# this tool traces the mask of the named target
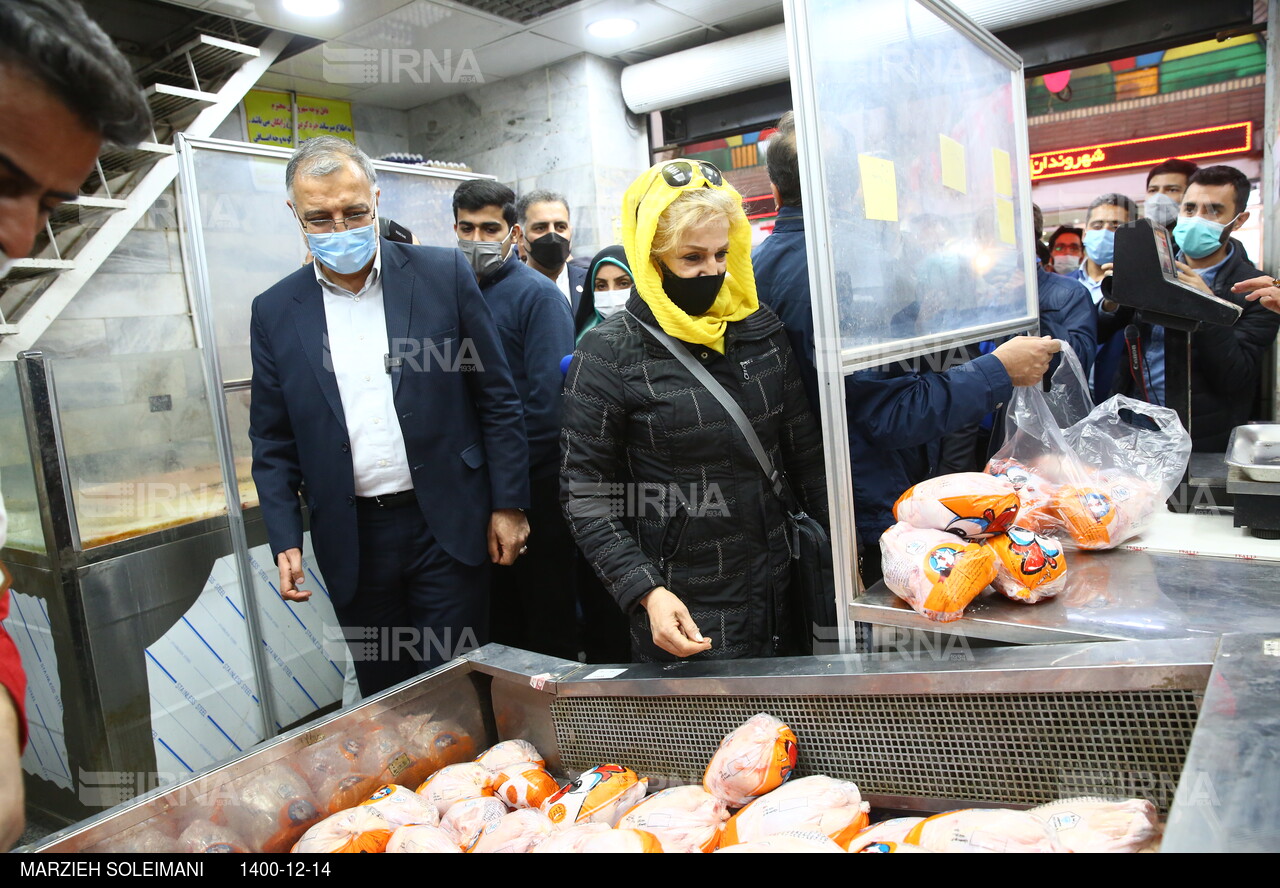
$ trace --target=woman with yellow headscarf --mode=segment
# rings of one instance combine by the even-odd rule
[[[728,411],[646,326],[660,328],[718,381],[745,414],[772,462],[786,477],[802,508],[825,524],[827,511],[821,438],[780,320],[757,300],[750,256],[751,231],[738,194],[711,163],[679,158],[655,165],[629,187],[623,205],[623,246],[636,284],[623,310],[583,335],[567,374],[563,410],[561,499],[579,548],[630,621],[632,658],[639,661],[752,657],[785,653],[794,615],[788,604],[792,544],[786,510]]]

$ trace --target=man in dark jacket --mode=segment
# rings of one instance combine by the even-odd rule
[[[1191,434],[1195,451],[1223,452],[1233,427],[1248,421],[1258,395],[1264,356],[1275,340],[1280,318],[1255,302],[1248,302],[1232,290],[1234,284],[1262,274],[1250,264],[1242,249],[1230,236],[1250,215],[1245,209],[1251,186],[1244,174],[1231,167],[1218,165],[1200,169],[1190,178],[1174,235],[1182,250],[1178,257],[1181,280],[1244,308],[1234,326],[1207,325],[1192,334],[1189,377],[1191,389]],[[1166,403],[1164,328],[1144,321],[1139,313],[1106,303],[1099,317],[1100,339],[1108,344],[1099,358],[1095,376],[1099,399],[1114,392],[1162,404]],[[1140,354],[1145,372],[1131,373],[1132,357]]]
[[[920,372],[905,363],[855,372],[844,379],[856,524],[863,582],[869,585],[880,578],[879,536],[894,523],[891,506],[907,488],[937,473],[943,436],[976,423],[1007,401],[1014,385],[1031,385],[1043,375],[1057,346],[1049,340],[1018,336],[988,354],[941,372]],[[752,254],[759,300],[774,309],[786,327],[814,412],[818,413],[814,331],[805,245],[805,235],[793,116],[790,111],[779,121],[777,134],[768,142],[767,165],[780,213],[773,232]]]
[[[520,262],[514,243],[520,236],[513,191],[489,179],[462,182],[453,195],[454,231],[475,272],[484,298],[493,315],[523,408],[530,467],[530,506],[526,514],[531,528],[527,550],[513,565],[494,569],[490,614],[493,641],[574,661],[582,648],[573,583],[575,548],[559,505],[558,479],[562,359],[573,351],[575,335],[568,304],[552,281]]]

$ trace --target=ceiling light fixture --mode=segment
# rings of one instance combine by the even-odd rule
[[[318,17],[332,15],[338,12],[341,7],[339,0],[282,0],[283,8],[288,12],[296,15],[310,17]]]
[[[602,39],[613,39],[626,36],[634,32],[638,26],[637,22],[631,19],[621,18],[609,18],[596,21],[587,26],[587,31],[591,36]]]

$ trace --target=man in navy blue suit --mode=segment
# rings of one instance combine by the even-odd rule
[[[306,498],[317,559],[351,650],[362,694],[373,694],[487,641],[489,563],[513,564],[527,538],[528,460],[521,404],[491,315],[459,251],[401,244],[377,237],[377,176],[364,152],[342,139],[317,136],[295,151],[285,173],[289,208],[315,259],[254,299],[251,324],[253,473],[271,546],[280,571],[280,594],[288,601],[305,601],[311,593],[300,588],[303,523],[298,493]]]

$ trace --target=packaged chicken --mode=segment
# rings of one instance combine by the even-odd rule
[[[246,841],[251,849],[268,853],[282,853],[288,850],[308,828],[321,819],[322,813],[313,792],[297,771],[285,764],[276,762],[230,783],[227,803],[219,806],[214,822],[227,827]]]
[[[174,837],[169,835],[149,822],[143,822],[117,835],[107,838],[84,849],[86,853],[102,853],[147,855],[187,853],[187,849]]]
[[[847,849],[849,853],[857,853],[871,845],[902,844],[908,833],[926,818],[920,817],[904,817],[887,820],[868,826],[861,830],[849,844]]]
[[[462,853],[461,849],[451,836],[438,827],[421,824],[400,826],[392,833],[385,849],[385,853]]]
[[[471,853],[529,853],[553,834],[555,826],[547,816],[538,811],[530,809],[522,809],[505,814],[495,827],[482,833],[478,840],[471,849]]]
[[[648,784],[647,778],[640,778],[633,770],[614,764],[606,764],[590,769],[543,802],[541,809],[557,826],[589,821],[605,822],[614,827],[621,815],[645,796]]]
[[[380,853],[384,851],[395,827],[385,821],[376,807],[358,806],[329,816],[311,827],[292,848],[293,853]]]
[[[918,528],[944,531],[966,540],[982,540],[1003,532],[1013,525],[1018,513],[1019,503],[1017,492],[1008,480],[980,472],[967,472],[941,476],[921,482],[903,493],[893,507],[895,519]]]
[[[521,763],[533,763],[545,769],[545,760],[533,744],[523,740],[518,739],[503,741],[491,747],[475,759],[495,772],[504,770],[510,766]]]
[[[1147,850],[1160,840],[1161,832],[1157,810],[1151,802],[1141,799],[1132,799],[1125,801],[1111,801],[1094,798],[1079,798],[1059,801],[1033,809],[1029,812],[1048,823],[1064,846],[1073,852],[1135,853]]]
[[[589,821],[572,825],[558,830],[551,835],[548,839],[534,848],[533,853],[582,853],[582,845],[593,835],[614,831],[609,824]]]
[[[438,770],[449,765],[474,760],[476,744],[470,733],[454,721],[438,719],[432,713],[404,717],[397,726],[397,730],[417,760],[397,779],[401,784],[409,786],[419,785]]]
[[[982,543],[964,541],[942,531],[916,528],[902,521],[885,531],[880,540],[885,585],[921,615],[938,622],[949,622],[960,618],[966,606],[997,578],[996,553]]]
[[[465,762],[444,767],[434,774],[415,791],[434,805],[443,818],[451,806],[464,800],[494,795],[494,773],[476,762]]]
[[[726,824],[721,841],[721,847],[761,840],[775,834],[797,831],[818,832],[830,838],[843,848],[868,824],[870,806],[862,798],[856,784],[820,775],[815,775],[792,781],[753,801],[734,815]]]
[[[439,814],[434,804],[405,787],[387,783],[381,787],[360,805],[376,807],[383,818],[394,827],[414,824],[434,826],[439,825]]]
[[[755,841],[723,846],[714,853],[720,854],[729,853],[845,853],[844,849],[830,838],[817,831],[788,831],[782,833],[774,834]]]
[[[511,764],[504,769],[495,773],[494,784],[495,794],[510,807],[540,809],[543,803],[560,790],[558,783],[546,770],[537,763],[525,761]]]
[[[1047,511],[1061,484],[1053,482],[1044,474],[1023,464],[1016,459],[1005,457],[995,457],[987,464],[986,473],[1007,480],[1015,489],[1019,502],[1017,524],[1038,533],[1047,533],[1056,526],[1056,521]]]
[[[502,802],[492,797],[477,797],[461,801],[451,806],[441,821],[440,828],[454,840],[461,850],[470,851],[485,832],[495,829],[509,811]]]
[[[178,837],[179,853],[246,853],[250,851],[246,841],[228,828],[214,823],[210,820],[201,818],[194,821]]]
[[[901,853],[935,853],[916,845],[890,841],[884,841],[866,844],[862,846],[857,853],[870,854]]]
[[[795,735],[783,722],[766,713],[758,713],[724,738],[704,772],[703,787],[707,792],[723,801],[731,808],[739,808],[782,785],[791,775],[797,763],[798,747]]]
[[[1065,585],[1066,560],[1061,543],[1051,537],[1041,536],[1028,529],[1014,526],[1008,533],[989,540],[987,544],[996,556],[997,575],[991,586],[1011,600],[1032,603],[1054,597]]]
[[[938,853],[1064,853],[1068,850],[1056,837],[1051,827],[1038,817],[1027,812],[1002,809],[967,809],[940,814],[925,819],[910,830],[904,838],[905,844],[913,844]]]
[[[1137,477],[1116,471],[1098,473],[1094,483],[1063,485],[1047,509],[1079,548],[1090,550],[1110,549],[1140,533],[1148,526],[1160,499],[1152,487]]]
[[[304,775],[317,796],[323,811],[330,814],[355,806],[375,791],[381,783],[376,774],[359,769],[361,764],[369,764],[369,759],[360,758],[365,744],[358,731],[352,730],[319,741],[301,752],[297,759],[300,772]]]
[[[700,786],[680,786],[666,789],[644,799],[625,813],[618,823],[618,829],[640,829],[651,833],[659,840],[665,853],[710,853],[718,847],[723,827],[729,816],[726,803],[712,795]]]
[[[647,831],[635,829],[611,829],[600,832],[585,834],[578,841],[577,853],[663,853],[663,847],[656,837]]]

